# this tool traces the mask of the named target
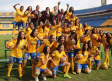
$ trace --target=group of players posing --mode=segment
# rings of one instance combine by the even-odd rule
[[[24,7],[22,5],[19,10],[15,6],[20,4],[13,5],[16,11],[16,15],[14,19],[14,25],[12,35],[12,39],[7,42],[5,46],[9,49],[12,49],[10,55],[8,71],[7,77],[7,81],[9,81],[10,73],[12,69],[13,64],[16,58],[18,65],[19,79],[22,80],[22,75],[23,77],[24,73],[25,66],[29,57],[30,56],[31,56],[32,66],[32,75],[35,79],[35,81],[39,81],[38,77],[41,72],[42,72],[43,79],[46,80],[46,76],[51,76],[56,79],[56,74],[58,70],[59,67],[63,67],[63,71],[65,79],[66,78],[70,78],[72,77],[68,75],[69,68],[72,74],[80,73],[81,73],[82,68],[86,73],[90,73],[92,69],[92,65],[94,61],[95,63],[95,69],[97,69],[98,70],[101,64],[100,57],[100,49],[101,43],[103,44],[105,52],[105,60],[103,66],[104,69],[107,69],[109,65],[109,52],[112,46],[112,36],[109,32],[105,34],[104,34],[102,30],[98,31],[97,32],[97,28],[90,27],[85,21],[83,25],[81,24],[79,18],[74,15],[73,11],[73,7],[70,7],[69,11],[68,12],[69,4],[67,4],[67,11],[66,9],[65,13],[63,9],[59,10],[60,1],[59,3],[58,1],[58,13],[57,10],[57,6],[54,7],[54,11],[49,12],[51,11],[50,10],[48,6],[45,11],[39,12],[39,6],[36,6],[36,10],[32,11],[32,7],[30,5],[24,13],[23,11]],[[14,38],[14,35],[16,26],[18,26],[19,34],[17,35],[19,36]],[[76,60],[76,73],[74,71],[74,66]],[[24,51],[24,56],[23,53],[23,49]]]

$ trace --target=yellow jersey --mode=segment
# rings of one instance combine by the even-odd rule
[[[48,27],[46,25],[44,28],[44,34],[48,36],[49,35],[49,31],[50,31]]]
[[[57,28],[57,32],[56,36],[58,37],[62,35],[62,28],[60,27]]]
[[[41,53],[39,59],[38,63],[37,63],[36,67],[40,67],[38,68],[43,69],[47,68],[47,63],[43,64],[42,65],[42,61],[40,60],[44,59],[44,61],[48,59],[49,58],[49,54],[46,55],[46,57],[44,53]]]
[[[66,16],[65,14],[65,19],[70,19],[70,17],[72,14],[72,12],[67,11]]]
[[[98,52],[98,48],[95,46],[93,47],[90,49],[89,48],[89,52],[93,55],[94,55],[98,54],[97,50]],[[93,58],[96,60],[100,60],[100,55],[98,55]]]
[[[81,50],[80,50],[77,55],[78,56],[82,57],[76,61],[78,62],[76,63],[82,64],[86,64],[87,62],[88,57],[90,54],[90,52],[89,51],[85,51],[83,55]]]
[[[37,47],[37,52],[40,53],[42,53],[44,48],[46,45],[50,47],[52,47],[54,43],[55,42],[50,43],[50,41],[46,39],[45,40],[44,38],[43,43],[38,49]]]
[[[85,32],[87,29],[91,30],[94,28],[90,26],[88,26],[84,28]]]
[[[105,44],[106,39],[106,35],[104,35],[101,37],[101,41],[103,44],[105,50],[107,47],[106,42]]]
[[[82,34],[83,36],[83,28],[82,24],[80,24],[80,29],[78,29],[79,27],[78,26],[74,26],[76,27],[76,31],[77,35],[81,36]]]
[[[38,32],[38,36],[43,38],[45,36],[43,28],[38,26],[37,28]]]
[[[76,31],[76,26],[72,26],[71,29],[72,31]]]
[[[92,40],[93,46],[100,47],[100,42],[98,42],[99,38],[100,35],[98,34],[93,34],[92,36]]]
[[[28,42],[24,39],[20,40],[19,44],[17,45],[19,46],[16,46],[17,40],[12,39],[11,42],[15,43],[14,44],[14,46],[11,51],[10,56],[12,56],[18,58],[22,58],[23,54],[22,55],[22,51],[25,45],[26,46],[28,45],[26,43]]]
[[[80,36],[77,36],[77,44],[74,49],[80,49]]]
[[[59,65],[60,61],[61,58],[66,57],[66,54],[63,50],[60,54],[59,51],[58,52],[57,50],[52,53],[53,60],[57,67]],[[53,63],[51,61],[51,67],[54,68],[55,67]]]
[[[33,30],[29,27],[26,31],[25,29],[25,37],[30,36],[30,35],[32,31]]]
[[[14,20],[15,21],[21,23],[22,21],[23,16],[24,18],[24,12],[22,12],[18,9],[16,7],[16,14]]]
[[[27,41],[29,46],[29,50],[25,52],[32,53],[36,52],[37,41],[40,40],[36,37],[27,36],[26,39],[27,37]]]
[[[24,22],[27,23],[28,23],[28,20],[31,15],[28,11],[27,12],[26,10],[24,14],[27,16],[24,16]]]
[[[49,36],[52,35],[54,35],[55,39],[56,37],[56,33],[58,25],[54,25],[56,26],[52,25],[50,28]]]

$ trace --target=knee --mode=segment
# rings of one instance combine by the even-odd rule
[[[35,72],[35,76],[39,76],[40,73],[39,72]]]
[[[90,72],[90,70],[87,70],[86,73],[89,74]]]
[[[77,74],[80,74],[81,72],[82,71],[77,71]]]
[[[51,76],[52,76],[52,72],[49,72],[48,75]]]

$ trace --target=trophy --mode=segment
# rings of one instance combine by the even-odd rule
[[[66,4],[68,8],[69,6],[68,2],[67,4]]]
[[[59,0],[58,4],[59,6],[61,2]]]
[[[75,41],[76,40],[72,39],[72,47],[74,45]],[[74,50],[71,46],[70,51],[70,52],[74,52]]]

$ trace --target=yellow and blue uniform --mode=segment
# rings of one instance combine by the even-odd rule
[[[44,34],[48,36],[49,34],[50,29],[46,26],[44,28]]]
[[[44,53],[41,53],[39,59],[39,60],[36,66],[37,67],[35,68],[40,70],[40,72],[44,73],[44,72],[47,68],[47,63],[43,64],[42,63],[41,59],[44,59],[44,61],[48,59],[49,55],[48,53],[46,57]]]
[[[66,32],[64,34],[69,36],[70,34],[71,29],[68,27],[64,30]]]
[[[28,35],[27,40],[29,46],[29,50],[25,52],[24,57],[23,59],[27,60],[29,57],[29,55],[31,55],[31,59],[36,59],[36,47],[38,39],[37,37],[33,37],[29,36]]]
[[[78,29],[79,27],[78,26],[74,26],[76,27],[76,31],[77,35],[81,36],[82,34],[83,36],[83,28],[82,24],[80,24],[80,29]]]
[[[93,46],[90,50],[89,48],[89,52],[93,55],[94,55],[98,54],[97,50],[98,52],[98,48],[95,46]],[[100,55],[98,55],[94,57],[95,62],[96,66],[100,66]]]
[[[38,49],[37,47],[37,62],[39,60],[40,54],[41,52],[42,54],[43,50],[46,45],[50,47],[51,48],[53,46],[54,42],[50,43],[50,41],[46,39],[45,40],[44,38],[43,43]]]
[[[22,53],[22,48],[23,50],[24,46],[28,45],[25,43],[28,42],[24,39],[22,39],[19,43],[17,47],[16,44],[17,40],[12,39],[11,42],[15,43],[14,44],[14,45],[11,51],[10,56],[9,62],[11,63],[15,62],[15,57],[18,64],[20,64],[22,63],[22,58],[23,54]]]
[[[31,15],[28,11],[27,12],[26,10],[24,14],[27,16],[24,16],[24,27],[27,27],[28,20]]]
[[[72,12],[67,11],[66,16],[65,14],[65,19],[70,19],[70,18],[72,14]]]
[[[23,26],[22,19],[23,15],[24,17],[24,12],[22,12],[18,9],[16,7],[16,15],[14,19],[14,24],[13,28],[17,28],[15,27],[18,26],[18,29]]]
[[[50,28],[49,36],[50,38],[50,35],[54,35],[55,39],[56,37],[56,33],[58,25],[54,25],[56,26],[52,25]]]
[[[84,68],[84,69],[88,68],[87,61],[88,57],[90,54],[90,52],[86,51],[85,50],[83,55],[82,52],[82,50],[80,50],[77,55],[78,56],[81,58],[77,60],[77,68],[80,69]]]
[[[88,28],[88,30],[92,30],[94,28],[90,26],[88,26],[84,28],[85,32]]]
[[[77,36],[77,43],[74,49],[74,55],[75,57],[78,52],[79,52],[80,48],[80,38],[81,37]]]
[[[86,43],[91,40],[91,36],[89,35],[85,37],[81,37],[82,41],[82,47],[84,43]]]
[[[92,34],[92,42],[94,47],[95,45],[98,49],[100,46],[100,42],[98,42],[99,38],[100,35],[98,34]]]
[[[29,27],[26,31],[25,29],[25,37],[30,36],[30,35],[32,31],[33,30]]]
[[[63,65],[64,64],[60,64],[60,59],[67,56],[66,55],[66,54],[63,50],[60,54],[59,51],[58,52],[57,50],[52,53],[53,60],[56,65],[56,68],[53,63],[52,61],[51,64],[51,68],[53,68],[53,75],[57,75],[56,74],[58,67],[62,67]]]
[[[62,29],[63,28],[59,27],[58,26],[57,31],[56,37],[58,37],[62,35]]]

